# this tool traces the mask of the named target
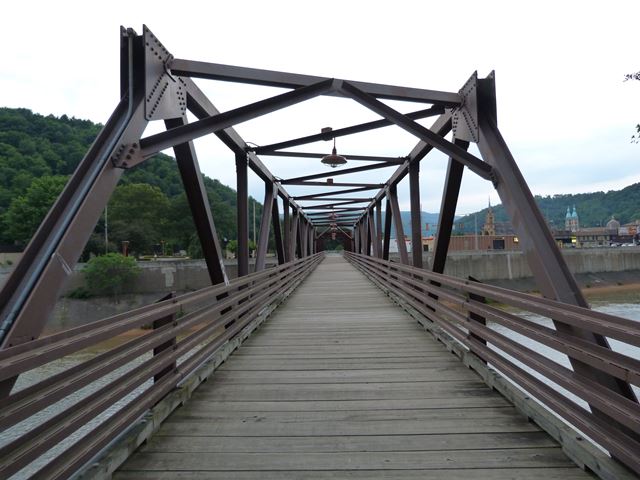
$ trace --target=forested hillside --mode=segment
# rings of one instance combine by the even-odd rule
[[[22,245],[26,244],[71,174],[88,149],[102,126],[91,122],[67,117],[42,116],[25,109],[0,108],[0,243]],[[155,245],[164,244],[166,252],[183,249],[197,255],[199,245],[178,171],[174,159],[166,155],[159,154],[125,173],[108,206],[108,236],[111,250],[119,250],[122,240],[129,240],[131,251],[141,254],[151,253]],[[204,180],[219,236],[231,240],[236,238],[236,191],[205,175]],[[85,253],[105,251],[104,216],[97,226]],[[262,205],[256,204],[256,215],[261,215]],[[250,237],[254,233],[250,224]],[[250,199],[250,207],[255,200]]]
[[[568,206],[572,209],[575,205],[579,218],[581,227],[591,227],[604,226],[613,215],[622,224],[640,220],[640,183],[636,183],[621,190],[614,191],[574,194],[561,194],[550,196],[536,196],[535,199],[544,216],[553,228],[564,229],[565,217]],[[462,223],[464,231],[469,233],[473,231],[474,225],[473,213],[458,220],[458,224]],[[503,222],[509,220],[502,204],[493,207],[496,221]],[[487,209],[482,209],[477,215],[479,229],[483,225]]]

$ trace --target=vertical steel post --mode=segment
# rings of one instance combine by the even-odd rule
[[[262,216],[260,224],[260,233],[259,233],[255,267],[256,272],[264,270],[265,266],[266,256],[270,231],[270,226],[274,195],[274,185],[269,182],[265,182],[265,197],[263,207]]]
[[[368,212],[367,216],[368,220],[369,237],[371,241],[371,255],[375,257],[379,257],[378,243],[377,240],[376,228],[374,218],[374,211],[373,206]]]
[[[371,255],[371,250],[373,238],[372,232],[370,226],[371,219],[368,210],[367,213],[363,218],[363,227],[365,231],[364,233],[365,241],[365,255]]]
[[[238,277],[246,276],[249,272],[249,221],[248,198],[248,161],[246,153],[236,153],[236,160],[237,182],[237,259]]]
[[[285,261],[288,262],[292,260],[291,255],[291,248],[290,250],[291,243],[290,206],[290,202],[288,197],[283,197],[283,217],[284,243]]]
[[[303,258],[307,256],[307,240],[308,242],[307,230],[308,226],[306,218],[302,217],[299,225],[300,229],[300,258]]]
[[[290,236],[289,255],[290,261],[296,260],[295,259],[297,248],[297,236],[299,220],[300,214],[296,208],[292,208],[292,218],[290,230]]]
[[[279,210],[278,199],[278,195],[274,194],[273,202],[272,215],[272,224],[274,231],[275,246],[279,265],[285,263],[285,256],[283,242],[280,219]]]
[[[402,220],[397,197],[397,190],[396,186],[391,186],[388,191],[388,198],[390,202],[396,233],[397,245],[401,263],[405,265],[409,265],[408,255],[406,247],[404,229],[403,230]]]
[[[377,249],[378,255],[377,253],[378,258],[383,258],[383,249],[382,244],[383,238],[382,215],[382,202],[380,198],[375,204],[376,220],[376,239]]]
[[[409,164],[410,207],[411,213],[412,241],[412,259],[414,268],[423,268],[422,249],[422,237],[421,233],[422,229],[419,179],[420,165],[420,161],[414,161]]]
[[[384,237],[383,240],[383,260],[389,260],[389,255],[390,239],[392,219],[392,212],[391,203],[388,194],[387,195],[385,213]]]
[[[184,185],[185,191],[200,241],[212,284],[228,283],[227,277],[223,260],[223,251],[220,245],[211,211],[207,193],[199,167],[193,141],[174,146],[174,151],[179,171]],[[187,121],[185,117],[165,120],[166,129],[170,129],[186,125]]]
[[[445,182],[440,210],[438,227],[435,244],[432,266],[432,271],[438,273],[443,273],[444,271],[453,225],[455,218],[455,213],[464,169],[464,165],[450,157]],[[454,138],[454,143],[464,149],[468,149],[469,142],[459,140]]]

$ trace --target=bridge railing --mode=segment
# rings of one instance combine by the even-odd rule
[[[0,447],[0,478],[7,478],[18,472],[40,478],[66,478],[81,467],[171,391],[181,384],[230,340],[240,334],[253,321],[262,316],[301,282],[322,259],[323,254],[318,254],[233,280],[229,285],[219,284],[176,297],[172,296],[154,304],[44,337],[0,351],[0,381],[33,372],[41,378],[22,389],[19,383],[7,397],[0,399],[0,432],[5,440]],[[60,371],[48,375],[41,373],[47,369]],[[60,363],[70,363],[72,367],[60,369]]]
[[[564,355],[636,386],[640,385],[640,322],[635,321],[522,293],[435,273],[369,256],[345,252],[345,257],[362,271],[432,322],[467,349],[546,406],[636,472],[640,474],[640,405],[575,372],[560,359]],[[531,314],[593,331],[618,342],[616,350],[564,335],[555,330],[550,321],[532,319]],[[631,356],[635,350],[637,358]]]

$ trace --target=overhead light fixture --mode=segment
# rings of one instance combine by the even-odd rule
[[[347,162],[346,158],[337,154],[335,142],[335,136],[334,138],[334,145],[331,154],[324,156],[321,160],[322,163],[328,165],[333,168],[346,164]]]

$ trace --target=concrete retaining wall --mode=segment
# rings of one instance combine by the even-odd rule
[[[483,252],[458,252],[452,253],[448,256],[444,273],[448,275],[465,278],[471,275],[481,280],[510,280],[528,278],[532,276],[525,256],[522,252],[504,251]],[[561,250],[572,274],[583,274],[640,270],[640,247],[624,247],[610,248],[581,249]],[[423,257],[426,265],[431,265],[431,253]],[[391,260],[398,260],[398,254],[391,254]]]

